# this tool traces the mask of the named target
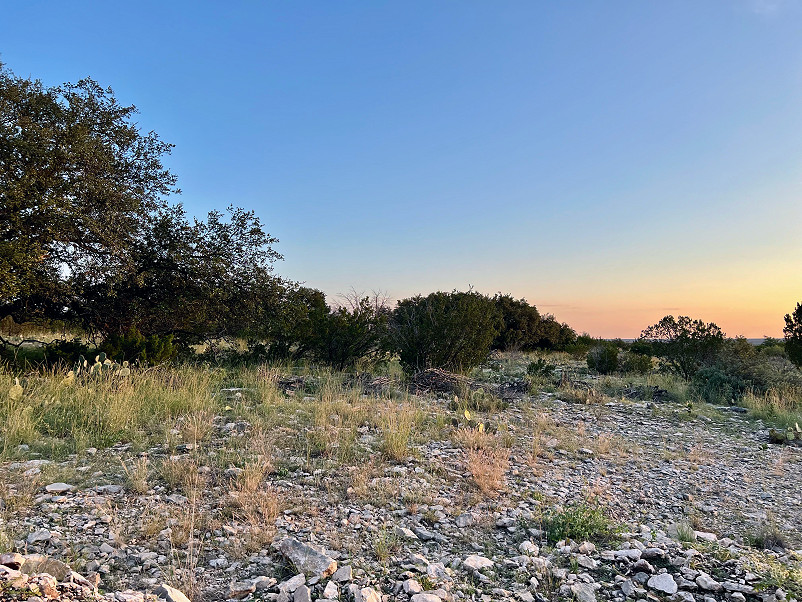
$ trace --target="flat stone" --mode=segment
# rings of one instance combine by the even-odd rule
[[[419,582],[413,579],[408,579],[403,582],[402,586],[405,593],[411,595],[417,594],[423,592],[423,588]]]
[[[60,494],[68,492],[73,490],[75,486],[62,482],[57,483],[53,483],[46,486],[45,489],[48,493]]]
[[[252,593],[256,591],[256,585],[251,582],[235,582],[230,585],[228,595],[228,599],[243,599]]]
[[[52,535],[50,531],[46,529],[40,529],[28,535],[26,541],[30,544],[41,542],[49,541],[51,539]]]
[[[442,602],[438,596],[428,593],[418,593],[411,596],[411,602]]]
[[[354,602],[382,602],[381,595],[374,589],[370,587],[365,587],[367,588],[356,589],[354,593]]]
[[[468,513],[464,513],[457,516],[455,520],[455,524],[460,528],[464,528],[470,526],[474,524],[475,520],[472,514]]]
[[[722,591],[722,585],[708,574],[703,572],[701,572],[699,576],[695,580],[696,583],[701,589],[709,591]]]
[[[588,583],[576,583],[571,585],[570,589],[578,602],[596,602],[596,594],[593,585]]]
[[[306,585],[300,585],[295,591],[293,597],[293,602],[311,602],[311,593],[309,589]]]
[[[283,582],[278,585],[278,589],[285,592],[294,593],[295,590],[306,582],[306,576],[302,573],[300,573]]]
[[[484,557],[477,555],[471,555],[463,560],[463,566],[471,570],[476,571],[480,571],[481,569],[490,567],[494,565],[493,561]]]
[[[340,583],[348,582],[352,581],[353,577],[352,568],[350,565],[345,565],[336,570],[332,577],[335,582]]]
[[[0,565],[8,567],[12,569],[19,570],[21,566],[24,561],[24,557],[18,553],[5,553],[0,555]]]
[[[300,542],[293,538],[287,538],[280,543],[280,550],[296,568],[298,570],[304,573],[321,579],[329,576],[333,574],[337,571],[337,562],[318,547]]]
[[[647,585],[650,588],[664,593],[670,595],[676,594],[678,590],[678,587],[672,575],[668,573],[663,573],[651,576],[648,580]]]
[[[339,594],[339,589],[336,583],[332,580],[328,582],[323,591],[323,597],[329,599],[334,599],[338,598]]]

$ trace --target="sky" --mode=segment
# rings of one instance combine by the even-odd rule
[[[502,2],[473,0],[150,2],[0,0],[0,60],[16,74],[54,85],[88,76],[113,89],[120,103],[137,105],[139,127],[176,146],[164,163],[179,177],[180,202],[197,217],[232,204],[256,211],[285,259],[276,265],[276,274],[325,291],[331,298],[343,293],[381,291],[393,298],[466,288],[521,297],[580,331],[603,337],[631,337],[669,313],[716,322],[729,336],[782,336],[783,318],[802,297],[802,0]]]

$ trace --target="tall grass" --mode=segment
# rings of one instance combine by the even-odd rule
[[[9,373],[0,373],[0,411],[5,419],[0,426],[1,452],[7,454],[20,443],[33,444],[59,442],[66,452],[78,452],[87,447],[105,447],[120,441],[144,441],[159,438],[182,416],[193,415],[200,416],[217,410],[222,400],[214,395],[219,389],[220,373],[189,367],[173,367],[147,371],[124,378],[107,377],[67,380],[57,372],[31,377],[26,384],[23,396],[15,401],[8,393],[13,381]]]
[[[748,408],[753,416],[771,423],[775,423],[784,427],[799,423],[802,427],[802,389],[789,387],[782,389],[772,389],[764,393],[748,392],[743,395],[741,403]]]

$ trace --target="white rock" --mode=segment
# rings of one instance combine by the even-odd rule
[[[281,551],[299,571],[321,579],[332,575],[337,569],[337,562],[316,546],[300,542],[292,537],[283,540],[279,547]]]
[[[168,602],[190,602],[188,598],[180,591],[165,584],[163,584],[155,590],[155,594],[159,597],[164,599]]]
[[[334,599],[338,598],[339,594],[339,589],[336,583],[332,580],[330,580],[325,587],[323,591],[323,598]]]
[[[570,586],[570,589],[578,602],[596,602],[596,596],[594,588],[592,584],[584,583],[576,583]]]
[[[422,593],[423,589],[420,583],[413,579],[408,579],[404,581],[402,586],[405,593],[412,595],[413,594]]]
[[[660,573],[662,574],[654,575],[648,579],[647,584],[649,588],[671,595],[676,594],[678,590],[678,587],[672,575],[668,573]]]
[[[60,483],[56,483],[50,484],[45,487],[45,490],[50,493],[60,494],[68,492],[74,489],[74,486],[66,483],[58,482]]]
[[[707,573],[701,572],[699,576],[695,580],[697,585],[704,590],[711,591],[722,591],[722,585],[714,579]]]
[[[477,555],[471,555],[463,560],[463,565],[467,568],[471,570],[476,571],[493,566],[494,562],[484,557]]]
[[[411,602],[442,602],[438,596],[428,593],[419,593],[411,596]]]

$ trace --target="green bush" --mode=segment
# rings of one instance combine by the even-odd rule
[[[127,361],[150,365],[162,364],[171,360],[178,354],[178,348],[173,343],[173,335],[160,336],[155,334],[145,337],[137,328],[132,326],[128,331],[122,334],[113,334],[106,338],[99,348],[110,358],[118,362]]]
[[[529,363],[527,367],[527,373],[530,377],[537,378],[548,378],[554,375],[555,366],[551,364],[542,358],[538,358],[538,359]]]
[[[626,373],[648,374],[652,369],[653,361],[651,355],[636,353],[631,351],[627,351],[623,355],[620,366],[621,370]]]
[[[389,312],[382,306],[373,302],[368,298],[364,298],[354,303],[354,307],[350,309],[342,307],[324,314],[313,317],[313,330],[308,344],[312,358],[340,370],[355,366],[360,360],[375,364],[386,357],[386,337],[388,317]]]
[[[612,343],[604,343],[595,346],[590,349],[587,355],[587,362],[588,368],[602,374],[610,374],[616,371],[618,367],[618,347]]]
[[[657,356],[662,358],[669,370],[678,374],[690,381],[699,368],[713,365],[725,341],[725,335],[717,325],[699,320],[694,320],[686,316],[675,317],[670,315],[642,331],[641,339],[649,343]]]
[[[561,510],[552,510],[546,513],[543,520],[543,527],[550,542],[555,542],[566,539],[571,539],[576,541],[591,540],[601,540],[610,536],[614,530],[611,523],[600,506],[586,502],[572,503]]]
[[[424,297],[420,295],[399,301],[390,321],[389,336],[390,347],[399,355],[402,368],[409,373],[431,368],[439,368],[457,372],[471,370],[487,358],[493,341],[501,328],[501,317],[493,299],[472,291],[464,292],[455,291],[450,293],[436,292]]]
[[[707,402],[720,404],[729,403],[739,398],[749,384],[737,375],[729,373],[720,367],[708,367],[700,369],[694,376],[693,381],[694,390]]]
[[[794,313],[785,315],[784,319],[786,324],[783,330],[785,338],[785,351],[789,359],[798,367],[802,367],[802,304],[797,303]]]
[[[47,346],[45,350],[45,356],[49,362],[61,362],[69,366],[74,365],[80,356],[86,356],[90,355],[89,347],[81,342],[77,337],[70,340],[62,340]]]

